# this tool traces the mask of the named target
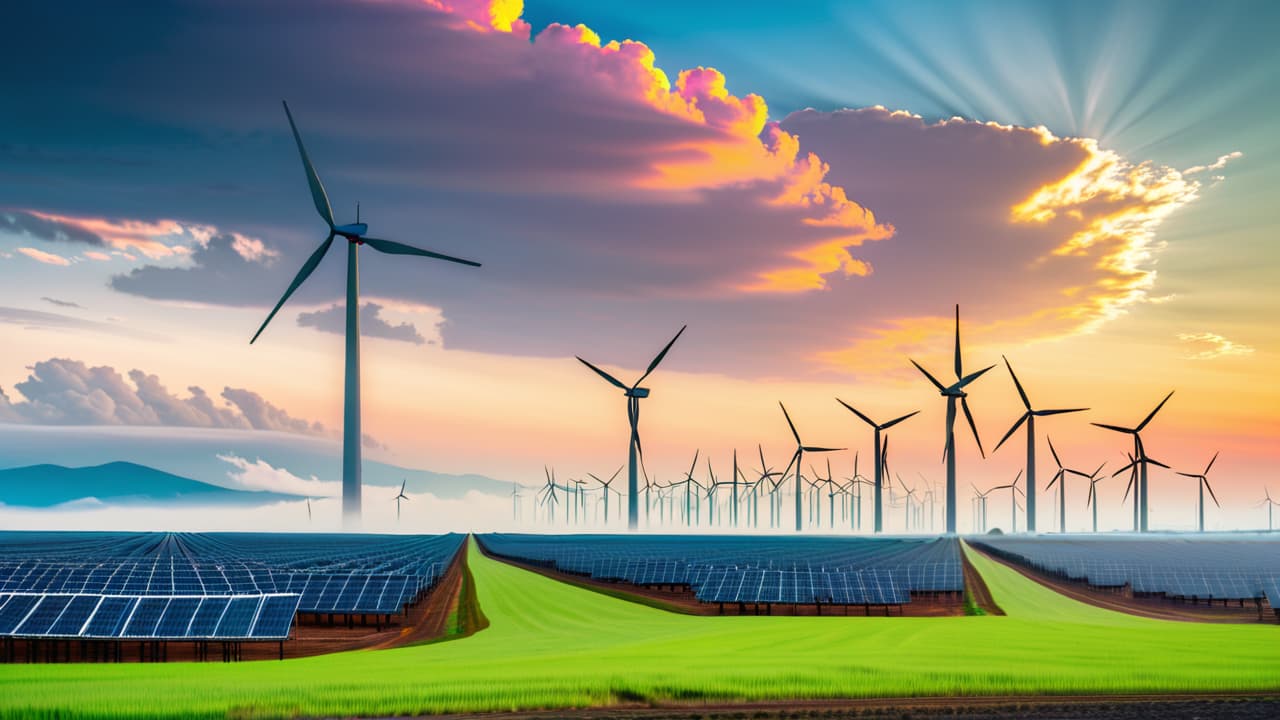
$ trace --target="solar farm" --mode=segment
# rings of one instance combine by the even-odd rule
[[[867,615],[874,606],[888,614],[916,601],[948,599],[958,606],[964,587],[960,548],[956,538],[888,538],[696,536],[530,535],[491,534],[479,537],[482,548],[495,555],[605,582],[626,583],[634,586],[687,590],[701,603],[715,604],[722,614],[727,609],[757,614],[804,606],[821,615],[823,606],[841,607],[846,613],[856,605]]]
[[[1109,537],[1092,535],[1052,537],[985,537],[974,540],[975,546],[1000,557],[1041,572],[1101,590],[1124,593],[1134,597],[1183,603],[1256,608],[1260,616],[1271,610],[1280,620],[1280,542],[1266,534],[1226,536],[1170,537],[1130,536]]]
[[[285,643],[300,620],[370,624],[379,630],[433,589],[457,554],[463,539],[460,535],[420,536],[339,535],[116,533],[5,533],[0,533],[0,629],[5,659],[11,662],[19,657],[19,643],[28,660],[72,659],[91,660],[124,660],[126,644],[137,645],[137,660],[167,660],[169,643],[189,643],[195,659],[208,659],[211,644],[221,649],[223,660],[240,659],[245,643],[276,643],[282,658]]]

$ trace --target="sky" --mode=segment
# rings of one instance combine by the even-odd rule
[[[365,447],[370,457],[394,464],[537,484],[545,463],[570,474],[611,473],[626,457],[625,400],[573,358],[576,354],[633,379],[682,324],[690,326],[648,384],[641,425],[647,470],[661,480],[676,480],[696,448],[726,468],[734,449],[783,465],[794,448],[777,402],[785,402],[807,442],[850,448],[833,460],[837,474],[851,474],[854,450],[870,453],[870,430],[835,402],[837,396],[878,419],[922,411],[893,432],[893,464],[909,483],[941,480],[943,401],[907,358],[940,375],[949,371],[953,306],[960,304],[966,369],[999,365],[969,389],[987,460],[966,433],[959,438],[960,487],[1009,483],[1023,461],[1020,436],[990,452],[1022,410],[1001,356],[1007,357],[1037,407],[1090,407],[1041,424],[1070,468],[1120,467],[1127,440],[1088,423],[1137,424],[1170,390],[1176,393],[1144,436],[1149,454],[1181,471],[1199,472],[1217,451],[1210,527],[1255,527],[1266,519],[1256,505],[1280,458],[1275,197],[1280,188],[1278,11],[1271,3],[826,2],[754,3],[284,0],[276,3],[194,0],[129,7],[22,1],[11,9],[10,61],[0,71],[0,261],[0,422],[39,426],[92,425],[229,428],[336,438],[341,429],[343,253],[336,247],[253,346],[247,342],[323,235],[279,101],[287,98],[341,223],[354,220],[357,202],[372,234],[483,262],[480,269],[361,251]],[[1195,482],[1164,471],[1152,479],[1152,525],[1190,527]],[[1104,524],[1124,524],[1123,477],[1103,484]],[[1067,485],[1083,522],[1085,483]],[[1045,481],[1056,468],[1042,443],[1039,471]]]

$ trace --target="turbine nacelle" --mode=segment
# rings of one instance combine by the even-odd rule
[[[647,398],[650,394],[650,388],[634,387],[626,390],[624,394],[628,397],[641,398]]]
[[[344,225],[334,226],[333,231],[336,234],[344,237],[351,241],[356,241],[368,232],[368,225],[365,223],[358,222]]]

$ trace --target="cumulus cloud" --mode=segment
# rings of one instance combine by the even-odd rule
[[[1256,349],[1251,346],[1234,342],[1216,333],[1206,332],[1198,333],[1181,333],[1176,336],[1182,342],[1192,346],[1194,352],[1184,357],[1195,360],[1208,360],[1223,357],[1246,355],[1254,353]]]
[[[16,251],[31,259],[44,264],[59,266],[69,266],[72,262],[65,257],[55,254],[28,247],[18,247]]]
[[[148,265],[132,269],[129,273],[111,276],[110,286],[117,291],[160,300],[190,300],[227,305],[249,305],[262,304],[278,293],[279,279],[261,260],[275,257],[275,251],[268,252],[260,241],[252,241],[235,234],[225,233],[210,236],[191,251],[189,266],[179,267]]]
[[[91,367],[77,360],[55,358],[35,363],[28,378],[14,385],[25,399],[16,401],[0,396],[0,415],[15,421],[52,425],[156,425],[271,430],[310,434],[324,433],[321,423],[295,418],[252,391],[228,387],[220,394],[225,404],[218,406],[200,387],[190,387],[186,399],[171,393],[157,377],[135,369],[128,372],[128,379],[110,366]]]
[[[427,342],[413,323],[407,322],[392,324],[381,316],[383,308],[380,304],[369,302],[361,305],[359,313],[360,331],[362,336],[375,337],[421,345]],[[313,328],[322,332],[345,335],[345,305],[336,304],[328,308],[318,311],[299,314],[297,321],[299,326]]]

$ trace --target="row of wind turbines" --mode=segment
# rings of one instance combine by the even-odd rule
[[[873,478],[862,477],[857,471],[857,452],[854,475],[839,482],[833,479],[829,463],[825,478],[811,464],[808,478],[803,471],[805,454],[830,454],[847,449],[806,444],[783,403],[778,403],[797,448],[783,471],[773,472],[760,452],[760,469],[749,482],[738,463],[735,450],[730,480],[717,479],[709,460],[703,481],[695,477],[698,453],[682,479],[667,484],[653,483],[643,469],[643,453],[639,429],[640,401],[652,393],[643,385],[688,327],[682,327],[649,364],[639,379],[629,385],[583,358],[578,360],[626,396],[629,429],[626,506],[628,530],[638,530],[641,510],[645,511],[645,525],[651,528],[656,496],[660,525],[701,526],[701,504],[708,502],[706,525],[716,525],[717,513],[734,527],[758,527],[758,505],[763,496],[770,511],[769,528],[780,527],[783,487],[790,483],[796,532],[821,526],[822,494],[828,495],[828,527],[834,530],[837,507],[851,530],[861,530],[862,487],[872,490],[873,533],[884,533],[885,495],[890,494],[890,507],[904,507],[904,531],[932,529],[937,491],[921,476],[924,486],[911,488],[896,475],[903,497],[899,500],[887,469],[888,430],[916,415],[918,410],[879,423],[844,400],[835,400],[873,429]],[[1171,468],[1148,455],[1142,434],[1173,395],[1172,390],[1135,426],[1091,422],[1093,426],[1132,437],[1133,450],[1127,454],[1128,463],[1108,476],[1102,475],[1106,462],[1090,472],[1064,466],[1051,438],[1045,438],[1058,469],[1044,490],[1057,489],[1058,530],[1066,531],[1066,485],[1068,476],[1085,478],[1090,484],[1086,506],[1093,511],[1093,531],[1097,533],[1098,481],[1129,472],[1129,481],[1122,503],[1133,493],[1133,532],[1149,532],[1149,467]],[[986,505],[989,494],[1007,489],[1011,496],[1012,530],[1016,532],[1018,512],[1024,513],[1026,532],[1037,532],[1037,419],[1087,411],[1085,407],[1046,409],[1034,406],[1007,357],[1002,359],[1025,410],[995,446],[994,453],[1025,426],[1026,466],[1012,482],[981,490],[973,486],[971,527],[985,531],[987,523]],[[957,480],[955,425],[962,411],[982,458],[987,457],[968,400],[968,388],[996,365],[965,373],[961,348],[959,305],[955,306],[954,382],[945,384],[913,359],[908,360],[947,401],[944,432],[945,494],[942,503],[945,533],[956,534]],[[549,469],[534,500],[550,524],[556,523],[556,507],[571,494],[577,508],[586,508],[593,489],[606,501],[613,490],[611,484],[617,473],[607,483],[592,475],[599,488],[582,479],[558,485]],[[1216,452],[1202,472],[1178,474],[1198,481],[1198,530],[1204,532],[1205,492],[1220,507],[1207,476],[1219,456]],[[1267,490],[1260,505],[1268,506],[1268,529],[1272,529],[1271,514],[1277,503]],[[716,501],[719,489],[730,485],[731,498],[723,503]],[[745,503],[753,523],[739,525],[739,514]],[[513,516],[518,510],[518,490],[513,490]],[[643,497],[641,501],[640,474],[644,473]],[[569,523],[566,507],[561,519]],[[806,522],[806,497],[810,510]],[[682,507],[675,503],[683,495]]]

